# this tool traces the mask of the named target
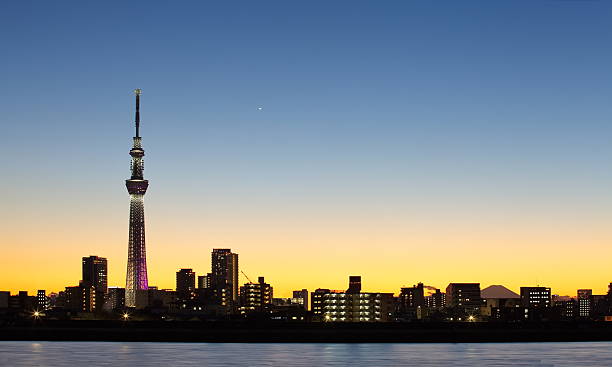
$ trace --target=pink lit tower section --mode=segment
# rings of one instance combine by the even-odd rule
[[[131,178],[125,181],[130,198],[129,237],[126,281],[125,302],[127,307],[136,307],[136,292],[139,290],[144,290],[148,289],[145,237],[144,196],[148,187],[148,181],[144,179],[143,175],[144,167],[144,151],[141,144],[141,138],[139,134],[140,120],[139,109],[141,89],[135,89],[136,99],[135,126],[136,131],[133,141],[133,146],[129,153],[131,157]]]

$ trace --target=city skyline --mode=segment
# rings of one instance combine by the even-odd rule
[[[145,95],[143,121],[147,139],[147,176],[156,182],[147,196],[147,236],[149,285],[173,289],[178,268],[191,268],[201,276],[211,270],[210,250],[228,247],[240,255],[241,269],[251,277],[264,276],[278,296],[288,297],[294,289],[344,288],[348,274],[362,274],[367,291],[390,292],[421,282],[442,289],[451,282],[480,282],[483,286],[501,284],[517,292],[520,287],[541,284],[562,295],[574,295],[577,289],[592,288],[594,294],[604,294],[610,281],[607,260],[612,254],[612,168],[611,52],[601,45],[612,43],[609,25],[612,6],[601,2],[555,2],[555,7],[531,3],[529,11],[508,5],[447,4],[443,9],[426,4],[390,4],[384,9],[358,2],[351,6],[317,3],[287,13],[286,4],[246,4],[239,10],[223,5],[188,4],[183,8],[152,7],[140,18],[140,8],[126,3],[112,26],[104,22],[110,10],[97,6],[75,8],[65,4],[4,4],[0,26],[7,49],[0,96],[3,178],[0,182],[3,259],[0,268],[2,290],[57,291],[80,278],[80,257],[93,254],[108,259],[108,286],[125,286],[127,215],[125,188],[120,184],[126,173],[125,151],[133,128],[130,89],[142,87]],[[27,28],[29,22],[58,24],[47,32]],[[27,22],[9,14],[30,14]],[[162,20],[172,27],[155,28]]]
[[[77,286],[69,285],[57,293],[39,289],[34,297],[24,290],[12,295],[10,291],[0,291],[0,309],[5,320],[14,317],[38,320],[43,319],[98,320],[108,318],[126,322],[132,320],[197,320],[201,321],[255,319],[277,322],[346,322],[350,323],[429,322],[463,323],[482,322],[512,324],[538,322],[612,322],[612,281],[605,294],[593,294],[593,289],[577,289],[575,297],[555,295],[548,286],[520,286],[520,294],[500,285],[493,285],[483,288],[479,282],[450,282],[444,291],[420,282],[410,287],[402,287],[397,296],[392,292],[370,292],[362,290],[362,276],[349,275],[346,290],[318,287],[310,292],[306,289],[293,290],[292,297],[274,297],[273,285],[266,282],[264,276],[258,276],[256,283],[246,275],[248,281],[238,288],[238,255],[230,249],[213,249],[211,253],[211,272],[199,277],[191,268],[182,268],[176,272],[176,289],[161,289],[153,286],[146,289],[137,289],[131,305],[127,305],[127,288],[107,287],[107,258],[92,255],[82,258],[82,278]]]
[[[217,287],[228,290],[229,299],[237,300],[239,296],[237,289],[243,285],[258,284],[249,278],[242,270],[233,265],[229,265],[230,272],[234,273],[232,279],[237,279],[239,274],[244,278],[243,282],[227,282],[228,275],[220,276],[215,274],[215,270],[227,265],[212,265],[221,263],[215,260],[219,253],[224,253],[232,255],[229,264],[237,263],[238,254],[229,249],[214,248],[211,253],[213,258],[210,269],[199,273],[190,268],[181,267],[176,269],[174,286],[168,287],[151,286],[154,290],[175,291],[180,294],[189,289],[193,290],[206,288],[213,290]],[[106,294],[108,289],[115,288],[126,289],[119,286],[107,285],[107,259],[96,255],[89,255],[82,258],[82,278],[79,282],[80,285],[90,286]],[[572,294],[562,294],[553,291],[544,284],[523,284],[518,289],[529,288],[545,288],[550,291],[549,296],[567,297],[579,300],[582,292],[589,291],[589,296],[593,294],[593,289],[603,288],[607,291],[601,293],[611,294],[612,282],[604,286],[578,289]],[[361,276],[347,275],[350,283],[346,293],[361,293]],[[421,291],[427,296],[432,296],[444,289],[421,281],[416,281]],[[413,283],[412,288],[406,283],[399,287],[399,291],[381,292],[396,295],[401,299],[403,290],[417,288]],[[343,287],[325,287],[329,284],[325,284],[312,288],[313,291],[323,289],[334,292],[339,292]],[[102,273],[97,274],[103,278],[93,279],[95,273],[93,269],[98,269],[93,267],[98,261],[103,263]],[[511,290],[502,284],[487,284],[484,288]],[[472,282],[463,282],[449,281],[449,286],[453,284],[477,284],[480,289],[481,283],[476,280]],[[8,290],[13,294],[31,291],[22,288],[17,291]],[[295,297],[296,292],[307,291],[307,289],[297,290],[293,289],[290,293]],[[44,289],[50,293],[56,294],[64,290],[60,289],[59,291]],[[372,289],[366,288],[365,293],[373,293]],[[292,298],[287,294],[279,298]],[[39,286],[34,293],[42,291]],[[264,277],[259,275],[259,283]],[[220,301],[224,306],[227,301]],[[219,284],[219,278],[224,280]],[[61,288],[71,288],[65,285]],[[215,293],[215,297],[221,297]],[[97,288],[102,287],[103,291]],[[228,260],[223,259],[223,263]]]

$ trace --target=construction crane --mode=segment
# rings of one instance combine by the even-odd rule
[[[240,270],[240,271],[246,278],[249,282],[249,283],[253,283],[250,278],[249,278],[243,270]]]

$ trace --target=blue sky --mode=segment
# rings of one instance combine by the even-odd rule
[[[103,3],[22,1],[0,4],[0,132],[2,219],[13,229],[54,214],[71,224],[53,223],[54,230],[67,231],[84,220],[73,211],[86,210],[99,222],[114,214],[125,220],[126,193],[122,181],[128,177],[130,138],[133,132],[133,88],[142,88],[142,136],[147,156],[145,174],[151,181],[146,207],[151,217],[163,210],[167,224],[186,216],[206,227],[206,218],[242,225],[253,216],[299,222],[312,220],[312,213],[324,212],[331,227],[356,215],[375,222],[382,216],[409,218],[420,215],[451,224],[457,216],[474,216],[474,221],[493,218],[519,232],[527,217],[552,228],[578,222],[594,224],[596,233],[610,220],[612,173],[612,66],[612,3],[605,1],[351,1],[107,2]],[[33,207],[41,217],[31,218]]]

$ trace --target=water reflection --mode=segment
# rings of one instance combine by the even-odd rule
[[[64,366],[68,365],[93,367],[104,366],[165,366],[169,365],[192,366],[220,366],[237,365],[260,366],[343,366],[347,365],[358,366],[505,366],[612,366],[612,342],[580,343],[527,343],[439,344],[284,344],[280,343],[268,344],[150,343],[76,342],[0,342],[0,366]]]

